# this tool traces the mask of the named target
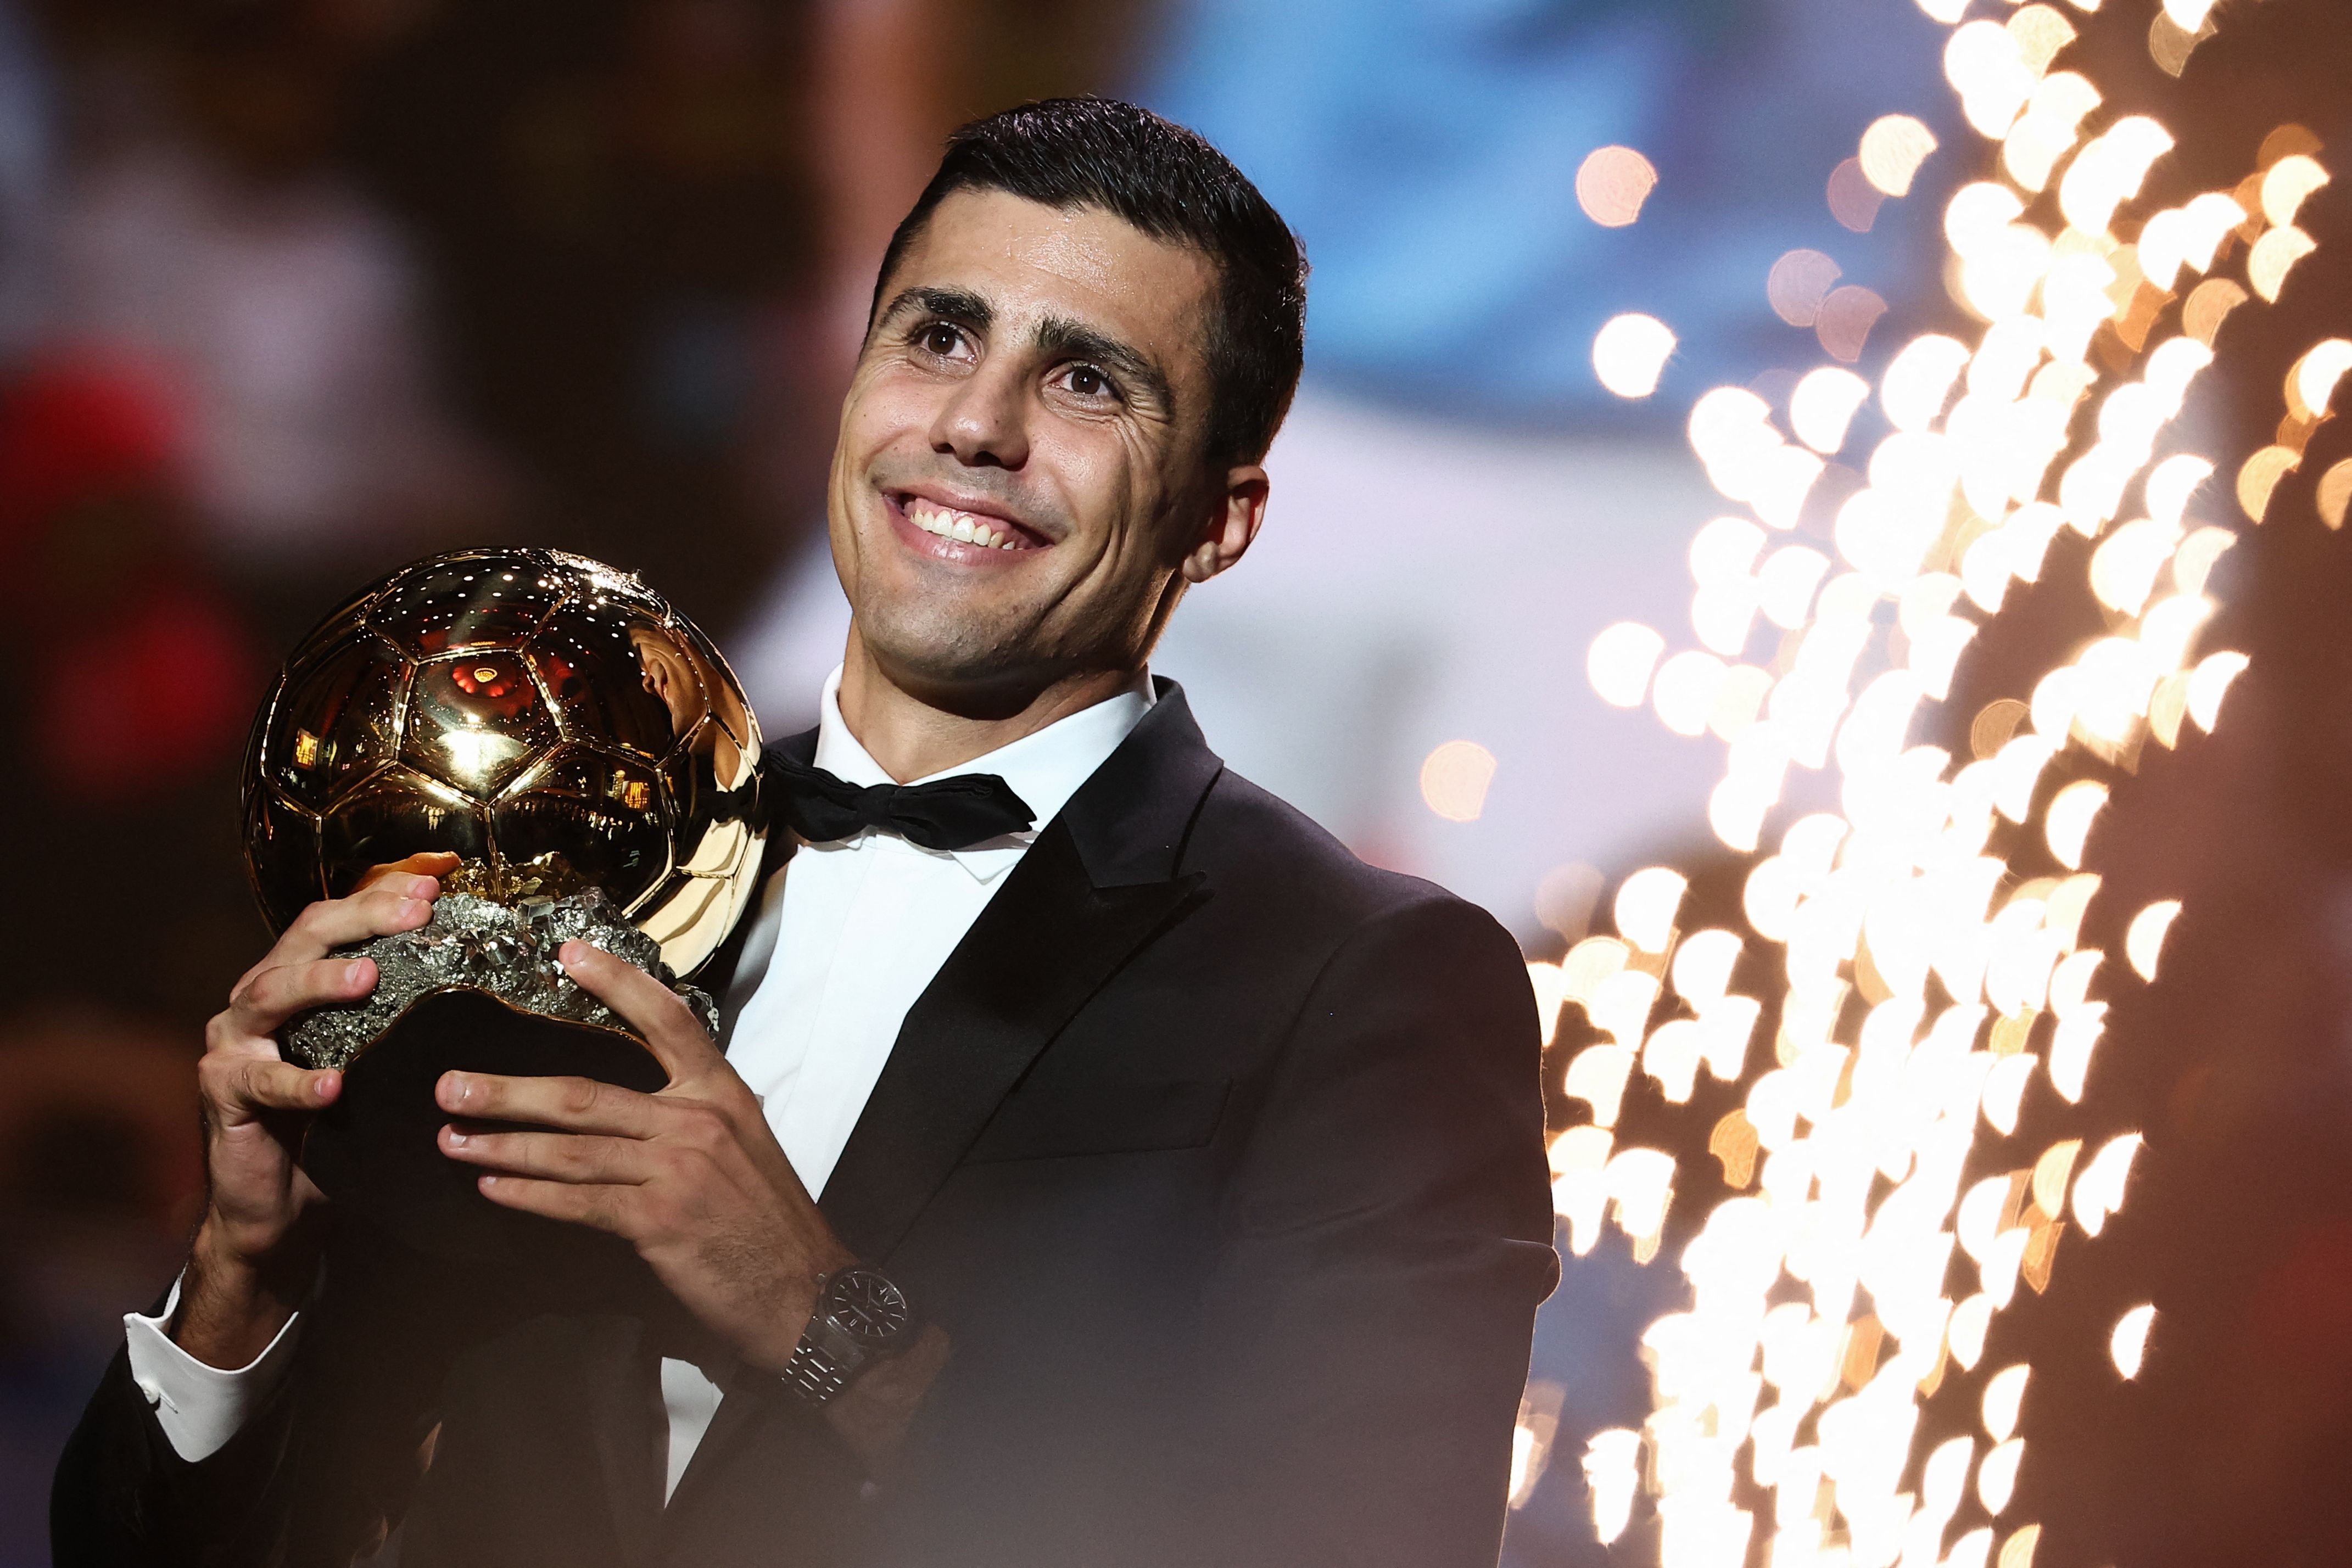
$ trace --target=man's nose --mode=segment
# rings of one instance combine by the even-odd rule
[[[1015,366],[983,363],[976,372],[957,386],[941,408],[929,434],[934,452],[951,455],[964,465],[1019,469],[1025,462],[1027,455],[1026,418],[1027,414],[1026,379]]]

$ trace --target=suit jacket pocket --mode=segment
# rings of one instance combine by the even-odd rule
[[[966,1156],[966,1164],[1183,1149],[1205,1145],[1213,1137],[1228,1098],[1230,1081],[1063,1085],[1048,1092],[1009,1097]]]

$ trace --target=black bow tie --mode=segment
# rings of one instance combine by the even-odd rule
[[[770,753],[766,771],[782,821],[805,840],[815,843],[846,839],[866,829],[889,830],[919,846],[936,851],[956,851],[1034,826],[1034,812],[1001,777],[971,773],[916,785],[856,786],[828,771],[780,754]]]

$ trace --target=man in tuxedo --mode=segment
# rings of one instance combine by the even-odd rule
[[[400,1294],[383,1256],[333,1253],[334,1217],[293,1161],[305,1120],[340,1092],[339,1076],[282,1062],[272,1034],[300,1009],[365,993],[374,974],[331,947],[423,924],[445,865],[419,859],[303,914],[213,1021],[202,1065],[211,1197],[184,1275],[157,1312],[138,1315],[58,1471],[53,1524],[59,1563],[346,1563],[383,1538],[402,1566],[631,1563],[1472,1568],[1496,1561],[1533,1312],[1555,1281],[1533,1002],[1514,943],[1485,914],[1430,885],[1365,866],[1300,815],[1223,768],[1148,654],[1181,596],[1241,559],[1265,515],[1265,455],[1300,371],[1306,264],[1278,214],[1208,142],[1138,109],[1090,99],[1027,106],[961,131],[886,255],[830,476],[830,537],[855,622],[817,729],[771,748],[762,789],[777,817],[760,904],[702,982],[722,997],[723,1052],[656,981],[576,943],[562,962],[640,1030],[670,1081],[650,1095],[581,1079],[445,1076],[441,1147],[494,1203],[619,1237],[660,1284],[663,1312],[558,1302],[461,1343],[364,1307]]]

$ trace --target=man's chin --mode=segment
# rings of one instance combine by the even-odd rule
[[[937,613],[857,618],[857,633],[870,659],[893,685],[929,702],[961,711],[969,702],[992,706],[995,698],[1032,686],[1027,661],[1006,656],[1009,649],[1018,646],[1020,635],[940,608]]]

